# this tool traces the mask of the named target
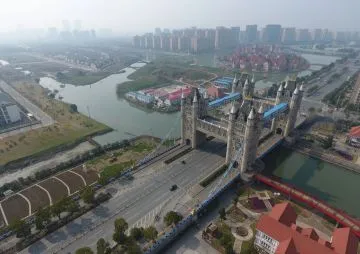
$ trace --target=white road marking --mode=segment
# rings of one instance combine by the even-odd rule
[[[50,204],[50,206],[53,205],[52,197],[51,196],[49,192],[47,192],[49,191],[45,189],[45,188],[38,184],[35,185],[37,186],[46,192],[48,196]]]
[[[7,220],[7,218],[5,214],[2,206],[0,202],[0,210],[4,219],[5,224],[8,226],[9,224]]]
[[[71,170],[67,171],[70,172],[80,177],[82,180],[84,184],[84,186],[87,186],[87,184],[83,176],[79,174],[78,173]]]
[[[31,204],[30,200],[25,196],[23,194],[19,193],[17,193],[17,194],[26,200],[28,204],[29,210],[29,215],[27,216],[31,216],[32,213],[31,212],[32,207]]]
[[[70,196],[71,195],[70,188],[65,182],[56,176],[51,177],[59,181],[66,187],[68,191],[68,195]]]

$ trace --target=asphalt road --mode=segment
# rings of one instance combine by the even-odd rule
[[[131,181],[120,180],[107,189],[113,194],[112,199],[42,239],[21,252],[22,253],[74,253],[79,247],[88,246],[95,250],[97,240],[101,237],[111,242],[113,231],[113,223],[116,218],[123,217],[126,219],[130,226],[136,223],[143,218],[150,218],[149,214],[155,214],[151,211],[159,211],[159,207],[164,206],[161,214],[165,214],[169,207],[165,205],[169,201],[174,202],[174,200],[183,198],[187,191],[195,184],[224,162],[224,158],[226,147],[224,143],[213,140],[205,145],[201,150],[194,150],[184,157],[161,169],[155,170],[156,166],[149,167],[142,170],[135,174],[135,179]],[[178,184],[179,189],[173,192],[168,189],[174,184]],[[179,161],[186,160],[185,166]]]
[[[11,96],[15,101],[28,110],[28,112],[34,114],[35,118],[41,121],[41,124],[34,125],[30,127],[21,128],[19,129],[4,133],[0,134],[0,139],[9,136],[15,135],[22,132],[32,129],[34,129],[51,125],[55,123],[55,121],[38,107],[32,103],[13,88],[5,82],[2,80],[0,80],[0,88],[5,92]]]

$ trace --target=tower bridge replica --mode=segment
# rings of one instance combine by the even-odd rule
[[[216,107],[216,103],[210,102],[206,92],[202,94],[195,88],[192,94],[186,98],[182,95],[181,102],[181,137],[182,143],[190,145],[195,149],[210,136],[217,138],[223,141],[227,144],[225,164],[233,163],[233,167],[238,167],[242,176],[254,173],[256,167],[255,163],[257,158],[261,158],[274,147],[293,132],[297,120],[304,91],[302,85],[300,86],[294,81],[288,81],[280,84],[275,100],[264,98],[254,97],[255,83],[254,76],[250,81],[248,77],[243,83],[235,77],[232,84],[232,89],[231,94],[227,97],[234,97],[238,100],[232,102],[232,106],[230,110],[228,119],[218,119],[210,116],[209,111]]]

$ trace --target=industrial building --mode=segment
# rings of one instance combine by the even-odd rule
[[[6,126],[20,121],[21,119],[20,109],[19,108],[13,100],[6,94],[2,92],[0,92],[0,127],[6,127]]]

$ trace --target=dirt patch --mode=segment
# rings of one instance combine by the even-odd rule
[[[68,196],[68,192],[66,187],[65,187],[63,183],[62,183],[58,180],[54,178],[50,178],[38,184],[47,190],[52,198],[53,203],[55,203],[64,197]]]
[[[75,172],[82,176],[85,180],[87,185],[89,185],[97,181],[98,179],[99,178],[97,173],[93,170],[89,169],[85,172],[82,168],[83,167],[78,167],[71,170],[71,171]]]
[[[68,185],[70,189],[70,193],[72,194],[77,191],[85,187],[85,186],[81,178],[81,177],[69,172],[65,172],[55,176],[65,182]]]
[[[4,212],[9,224],[17,220],[25,217],[29,215],[29,210],[27,201],[24,198],[17,194],[14,195],[5,200],[1,202]]]
[[[32,215],[34,213],[41,207],[49,206],[50,205],[50,201],[48,196],[46,192],[38,186],[35,185],[21,192],[20,193],[27,197],[30,200],[31,204],[31,211]]]

